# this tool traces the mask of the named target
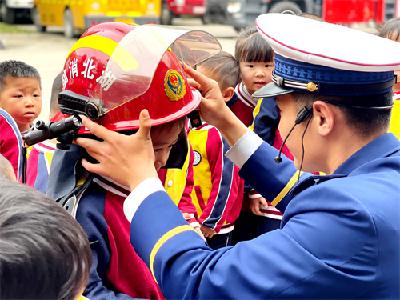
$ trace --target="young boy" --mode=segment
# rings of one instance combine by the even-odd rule
[[[243,193],[243,183],[238,174],[238,168],[233,165],[225,156],[228,146],[226,142],[222,137],[218,129],[203,122],[200,126],[194,126],[190,130],[188,134],[189,141],[194,151],[194,188],[192,194],[192,199],[197,209],[198,220],[201,225],[201,229],[206,239],[209,246],[214,249],[226,246],[230,243],[230,236],[240,211]],[[220,88],[223,96],[227,102],[231,99],[234,94],[234,87],[237,85],[239,76],[239,67],[234,57],[226,52],[222,52],[211,57],[197,66],[198,71],[218,82]]]
[[[0,178],[0,299],[77,299],[82,292],[89,277],[90,259],[90,250],[88,240],[84,232],[77,222],[52,200],[48,199],[44,195],[18,183]]]
[[[27,131],[30,127],[35,119],[39,116],[42,107],[41,92],[41,81],[39,73],[34,67],[30,66],[23,62],[15,61],[10,60],[0,63],[0,107],[8,112],[15,120],[21,133]]]
[[[196,108],[201,100],[200,94],[190,88],[180,62],[170,48],[178,33],[162,27],[148,26],[132,26],[121,23],[102,23],[89,28],[73,48],[66,61],[63,74],[63,90],[59,101],[61,112],[71,114],[81,114],[90,112],[91,117],[104,126],[128,134],[137,131],[140,110],[147,108],[152,118],[151,138],[154,150],[154,166],[158,170],[166,164],[172,147],[178,142],[186,121],[186,115]],[[91,243],[92,257],[91,275],[84,294],[90,299],[129,299],[134,298],[161,299],[163,296],[149,269],[130,244],[130,230],[129,223],[124,214],[122,205],[129,192],[127,187],[121,186],[105,178],[81,171],[86,159],[92,161],[97,157],[88,157],[82,149],[73,144],[68,151],[57,150],[53,158],[48,189],[53,194],[71,204],[76,212],[76,218],[86,232]],[[79,134],[91,138],[86,128],[80,128]],[[98,40],[103,40],[101,44],[88,46],[87,41]],[[111,47],[116,45],[115,52],[109,53]],[[160,33],[164,38],[163,42],[158,39]],[[145,220],[144,225],[153,220]]]

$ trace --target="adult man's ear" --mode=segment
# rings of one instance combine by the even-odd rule
[[[325,136],[331,133],[334,127],[336,121],[337,115],[337,108],[330,104],[322,101],[315,101],[313,104],[313,115],[315,122],[316,127],[317,125],[317,131],[320,135]]]

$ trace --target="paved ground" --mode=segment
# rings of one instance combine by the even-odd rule
[[[23,25],[22,27],[27,33],[7,34],[0,34],[0,41],[4,44],[5,49],[0,50],[0,61],[11,59],[24,61],[32,65],[38,69],[42,77],[43,93],[43,109],[41,119],[47,119],[49,111],[48,100],[50,96],[51,86],[54,78],[63,67],[66,54],[75,41],[74,39],[66,39],[58,29],[52,29],[48,32],[43,34],[37,33],[32,25]],[[202,26],[199,20],[194,19],[192,20],[177,20],[175,24],[177,26],[205,30],[215,35],[219,40],[224,50],[233,53],[234,45],[236,34],[231,26],[219,25],[210,25]]]

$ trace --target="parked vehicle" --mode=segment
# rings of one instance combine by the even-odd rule
[[[292,11],[297,14],[304,13],[312,14],[320,17],[326,21],[336,23],[347,24],[357,22],[367,22],[371,21],[380,23],[394,16],[395,6],[395,0],[312,0],[292,0],[288,1],[272,0],[229,0],[227,8],[233,27],[238,31],[249,25],[254,23],[255,18],[262,13],[279,13],[288,10]]]
[[[165,25],[171,25],[173,21],[173,18],[183,17],[184,16],[197,17],[202,19],[203,23],[207,20],[204,19],[206,12],[206,0],[163,0],[162,4],[161,23]]]
[[[223,23],[223,24],[227,23],[229,16],[228,11],[227,13],[228,0],[207,0],[205,20],[205,23],[211,23],[209,22],[218,23]]]
[[[65,0],[35,0],[32,16],[38,31],[44,32],[47,26],[54,26],[63,27],[65,36],[70,38],[83,31],[90,26],[101,22],[110,21],[120,21],[128,23],[144,24],[145,23],[159,23],[161,12],[161,0],[131,1],[122,1],[116,0],[110,1],[88,0],[83,1]]]
[[[34,4],[34,0],[0,0],[0,17],[2,21],[11,24],[16,22],[18,16],[22,16],[29,17],[30,19],[30,14]]]

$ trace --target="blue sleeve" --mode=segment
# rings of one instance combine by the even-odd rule
[[[377,253],[377,248],[374,230],[368,215],[359,206],[349,210],[348,202],[353,200],[343,192],[338,192],[334,189],[312,188],[307,192],[299,194],[288,216],[282,229],[272,231],[250,241],[240,243],[234,247],[227,247],[216,250],[209,249],[202,239],[179,220],[178,216],[179,212],[164,192],[157,192],[147,197],[136,212],[131,223],[131,243],[151,270],[167,299],[289,299],[298,298],[310,299],[323,298],[360,298],[375,290],[374,273],[373,258]],[[332,206],[338,198],[342,200],[340,204]],[[143,226],[148,220],[152,220],[151,226]],[[325,202],[322,206],[318,206],[321,202]],[[330,231],[335,227],[335,232]]]
[[[278,127],[280,117],[279,115],[279,111],[274,98],[263,98],[259,100],[259,102],[254,113],[254,119],[252,127],[253,131],[266,142],[273,146],[275,137],[275,132]]]
[[[92,254],[92,264],[90,270],[89,280],[84,293],[84,296],[92,300],[121,299],[127,300],[132,298],[125,294],[118,294],[107,285],[105,280],[109,265],[110,257],[109,243],[107,231],[108,227],[103,215],[105,200],[105,195],[104,191],[94,189],[92,185],[80,200],[76,216],[77,220],[88,235]]]
[[[291,199],[290,191],[298,183],[299,173],[292,161],[283,156],[282,157],[282,163],[276,163],[274,159],[279,151],[264,142],[246,162],[242,167],[239,173],[241,177],[245,179],[247,183],[254,187],[263,197],[267,199],[282,212],[284,212]],[[306,173],[301,176],[302,180],[311,175]]]

